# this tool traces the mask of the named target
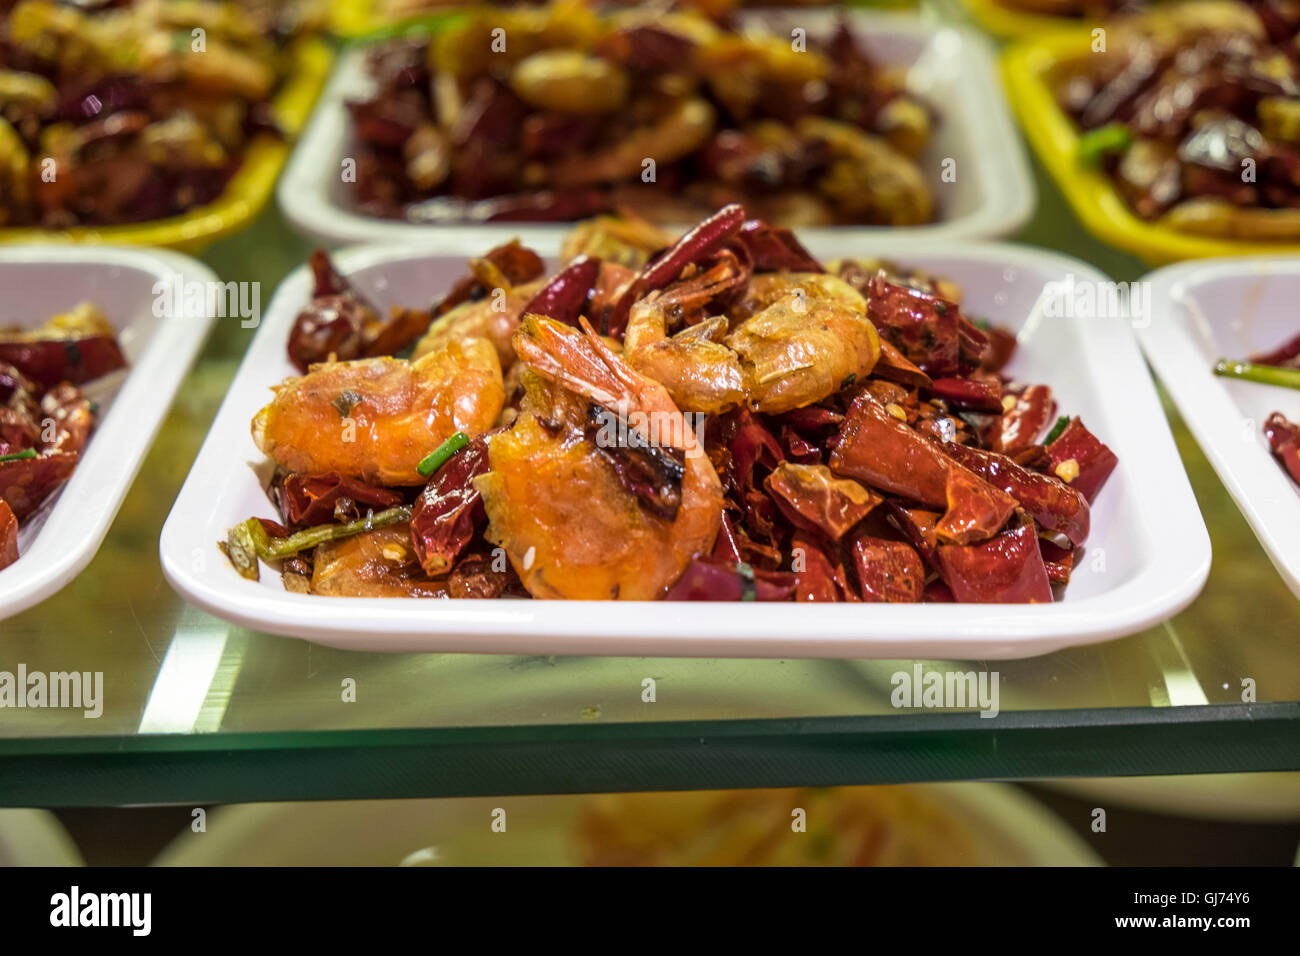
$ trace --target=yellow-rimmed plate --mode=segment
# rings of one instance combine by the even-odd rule
[[[1187,259],[1222,256],[1300,254],[1300,242],[1268,242],[1198,235],[1141,219],[1132,212],[1104,171],[1083,166],[1078,160],[1079,132],[1070,117],[1059,107],[1052,93],[1050,79],[1053,70],[1063,61],[1090,49],[1091,30],[1083,28],[1044,36],[1012,46],[1001,56],[1003,77],[1012,105],[1036,154],[1056,182],[1078,218],[1091,233],[1114,246],[1137,255],[1155,265]]]
[[[282,139],[268,134],[256,137],[247,147],[241,166],[217,200],[175,217],[123,225],[52,230],[28,227],[0,229],[0,243],[100,243],[150,246],[195,251],[220,238],[232,234],[250,223],[268,203],[296,135],[302,130],[328,74],[333,57],[332,46],[318,38],[304,38],[295,42],[290,50],[294,66],[273,103],[275,117],[285,135]]]
[[[1063,17],[1017,10],[997,0],[961,0],[965,7],[981,26],[998,37],[1009,39],[1018,39],[1031,37],[1046,33],[1075,29],[1085,21],[1081,18]]]
[[[478,3],[453,0],[430,7],[422,13],[405,18],[393,18],[376,9],[379,5],[375,0],[333,0],[330,6],[329,28],[337,36],[349,39],[364,37],[368,40],[381,39],[383,31],[390,29],[408,29],[418,30],[423,26],[432,24],[451,13],[459,12],[470,7],[492,5],[488,3]],[[914,5],[915,0],[847,0],[841,5],[852,7],[902,8]],[[778,0],[772,0],[770,6],[756,9],[779,9],[784,7]],[[811,11],[840,5],[829,2],[820,6],[807,6]],[[796,3],[791,3],[786,9],[801,7]]]

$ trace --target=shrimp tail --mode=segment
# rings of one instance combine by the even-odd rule
[[[618,365],[626,372],[632,371],[593,335],[589,324],[584,318],[582,331],[535,313],[528,313],[524,318],[514,336],[514,346],[521,360],[529,367],[545,378],[602,405],[613,405],[627,399],[628,386],[625,377],[619,374]]]

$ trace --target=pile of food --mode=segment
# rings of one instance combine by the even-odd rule
[[[582,225],[566,243],[564,268],[549,276],[541,259],[515,241],[470,262],[470,272],[430,308],[394,308],[386,317],[318,252],[314,257],[315,297],[292,326],[287,354],[303,375],[285,380],[252,422],[253,439],[275,468],[268,488],[276,518],[252,518],[232,529],[222,547],[240,574],[256,580],[261,560],[276,564],[289,590],[320,595],[725,600],[1047,602],[1065,584],[1089,532],[1090,505],[1116,464],[1116,456],[1076,418],[1058,418],[1050,386],[1012,381],[1001,373],[1016,344],[1013,335],[963,315],[959,290],[942,279],[875,261],[817,262],[787,230],[766,225],[732,204],[673,241],[645,222],[607,218]]]
[[[367,64],[378,90],[371,96],[349,103],[357,174],[348,187],[355,207],[364,214],[427,223],[474,221],[570,221],[622,209],[660,223],[692,223],[725,203],[739,202],[775,225],[880,224],[903,226],[930,222],[936,205],[921,159],[936,123],[933,108],[907,91],[901,70],[871,60],[845,25],[826,38],[731,27],[695,12],[619,11],[602,17],[577,0],[561,0],[545,8],[475,9],[430,37],[385,43],[371,50]]]
[[[1105,52],[1087,52],[1061,65],[1055,78],[1058,101],[1081,128],[1080,160],[1105,169],[1136,216],[1193,234],[1259,240],[1300,240],[1300,61],[1296,55],[1300,8],[1288,3],[1202,0],[1168,5],[1107,25]]]
[[[1214,368],[1217,375],[1293,389],[1300,389],[1300,335],[1297,335],[1272,351],[1253,356],[1247,361],[1221,359]],[[1293,422],[1280,412],[1274,412],[1264,421],[1263,432],[1273,453],[1292,479],[1300,484],[1300,423]]]
[[[288,39],[320,23],[319,4],[177,0],[69,4],[46,0],[0,0],[0,227],[30,226],[50,229],[127,224],[173,216],[215,200],[238,169],[252,140],[260,134],[278,134],[270,102],[289,69]]]
[[[96,421],[97,407],[79,387],[125,367],[126,362],[110,324],[98,308],[83,302],[67,313],[54,316],[41,327],[30,330],[0,330],[0,570],[17,561],[19,529],[72,474]]]

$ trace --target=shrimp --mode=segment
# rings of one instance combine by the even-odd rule
[[[843,214],[863,220],[898,226],[914,225],[930,221],[933,214],[934,199],[918,166],[909,156],[896,149],[885,139],[870,134],[851,124],[821,117],[805,117],[796,124],[796,134],[804,140],[824,142],[831,155],[830,167],[818,184],[819,191]]]
[[[721,412],[743,403],[747,395],[746,380],[739,356],[721,342],[728,329],[727,319],[722,316],[707,318],[670,336],[667,332],[670,317],[696,311],[730,282],[727,264],[721,264],[664,292],[654,292],[632,305],[624,338],[624,354],[629,364],[638,372],[663,384],[678,407],[684,410],[709,414]]]
[[[810,273],[773,273],[752,277],[743,296],[728,315],[705,319],[670,337],[667,333],[669,319],[692,305],[708,301],[725,280],[717,276],[721,265],[666,292],[649,295],[632,306],[625,336],[625,354],[632,367],[664,384],[679,407],[688,412],[717,413],[742,404],[761,412],[776,414],[816,402],[870,372],[880,355],[879,337],[866,314],[866,300],[848,284],[834,276]]]
[[[518,327],[522,311],[547,282],[547,278],[543,278],[508,288],[503,297],[494,294],[478,301],[463,302],[433,321],[428,330],[415,346],[413,358],[418,359],[450,342],[471,339],[485,339],[495,347],[502,370],[508,370],[515,363],[516,357],[511,339]]]
[[[713,131],[716,123],[716,111],[704,98],[694,97],[681,100],[655,121],[633,129],[620,137],[615,145],[564,161],[550,170],[550,183],[562,188],[618,181],[642,175],[645,157],[654,157],[658,164],[667,165],[692,153],[704,145]]]
[[[711,550],[720,527],[723,503],[720,479],[698,440],[663,386],[631,369],[582,318],[582,332],[532,313],[526,316],[514,341],[529,378],[529,393],[513,426],[488,438],[490,471],[475,480],[488,516],[487,539],[502,546],[528,592],[538,598],[647,600],[659,598],[677,580],[694,557]],[[676,507],[668,513],[645,506],[624,482],[624,469],[635,453],[592,434],[585,426],[593,404],[625,414],[649,445],[639,457],[673,487]]]
[[[412,362],[385,357],[313,365],[306,376],[291,378],[274,389],[275,398],[252,419],[253,440],[268,457],[290,472],[309,474],[337,473],[382,486],[422,485],[426,480],[416,469],[421,460],[458,430],[475,437],[493,426],[506,400],[501,369],[495,348],[485,339],[464,339],[446,343]]]

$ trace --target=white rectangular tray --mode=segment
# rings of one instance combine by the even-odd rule
[[[49,504],[25,523],[19,535],[20,558],[0,573],[0,618],[11,616],[50,596],[76,576],[93,558],[139,468],[174,395],[204,339],[212,318],[205,314],[174,314],[169,303],[161,318],[154,314],[155,286],[159,281],[216,281],[212,272],[189,257],[175,253],[112,248],[114,247],[0,246],[0,325],[35,326],[85,300],[98,304],[113,325],[130,366],[118,388],[107,392],[92,382],[85,389],[100,403],[101,417],[70,480]]]
[[[1104,279],[1089,266],[1063,256],[1010,245],[971,244],[937,253],[932,244],[879,236],[811,246],[821,256],[882,254],[950,276],[964,286],[968,312],[1020,329],[1021,344],[1009,370],[1023,379],[1051,384],[1064,414],[1076,414],[1119,455],[1119,465],[1092,509],[1092,530],[1083,559],[1061,602],[1049,605],[826,605],[676,602],[638,603],[326,598],[285,592],[277,574],[265,573],[258,584],[240,578],[215,548],[231,526],[251,516],[273,516],[273,509],[251,466],[264,459],[250,437],[249,420],[269,398],[268,387],[295,373],[286,356],[286,340],[296,313],[310,298],[310,277],[305,267],[288,276],[277,292],[161,534],[161,557],[165,576],[182,595],[210,612],[245,626],[347,648],[386,651],[749,657],[929,658],[1018,658],[1129,634],[1170,617],[1193,599],[1204,583],[1210,564],[1210,543],[1150,378],[1125,319],[1047,318],[1040,302],[1046,284],[1074,275],[1079,283]],[[427,303],[464,272],[464,257],[431,257],[426,249],[406,245],[346,249],[335,257],[340,268],[380,305]]]
[[[1300,332],[1300,259],[1292,257],[1204,260],[1167,267],[1151,273],[1152,321],[1137,330],[1145,353],[1210,461],[1288,586],[1300,598],[1300,490],[1270,451],[1261,430],[1264,421],[1273,410],[1300,421],[1300,391],[1216,377],[1211,370],[1219,357],[1239,359],[1276,348]]]
[[[1032,213],[1036,195],[1018,130],[1012,120],[988,40],[970,30],[927,22],[915,16],[856,11],[804,11],[746,13],[741,21],[763,23],[784,34],[798,25],[814,37],[828,34],[841,14],[855,31],[869,54],[880,62],[908,67],[908,87],[937,106],[942,116],[924,161],[943,219],[933,224],[906,228],[836,227],[800,230],[806,241],[869,232],[941,240],[1003,237],[1016,231]],[[364,71],[364,47],[345,52],[292,156],[276,193],[284,216],[299,230],[327,244],[420,239],[429,251],[456,253],[466,249],[489,248],[514,236],[520,224],[420,225],[359,215],[349,209],[341,176],[343,158],[349,156],[350,122],[344,101],[373,94],[374,84]],[[571,224],[537,226],[540,250],[554,250]],[[955,159],[955,182],[942,181],[944,159]]]

